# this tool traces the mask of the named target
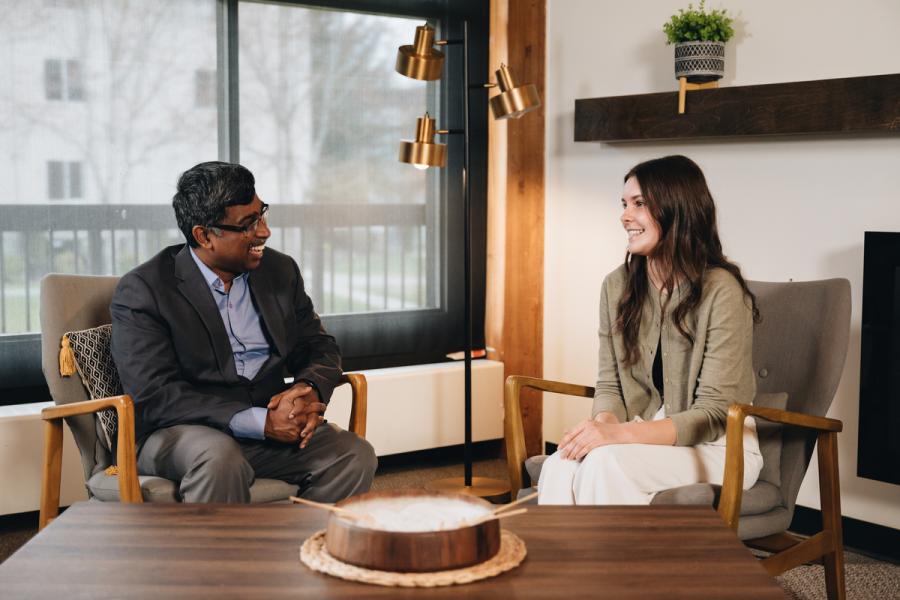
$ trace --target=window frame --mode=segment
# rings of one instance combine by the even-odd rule
[[[391,311],[322,316],[325,327],[339,341],[346,370],[443,362],[449,360],[446,355],[464,348],[463,185],[464,142],[461,135],[448,135],[442,141],[448,144],[447,168],[432,170],[443,193],[439,216],[442,256],[439,307],[434,309]],[[436,2],[432,0],[295,0],[278,4],[401,16],[422,16],[435,25],[439,38],[462,40],[464,21],[469,23],[469,63],[470,83],[487,81],[488,63],[489,5],[475,0]],[[471,280],[473,347],[484,347],[487,201],[487,90],[477,95],[469,90],[470,185],[472,252]],[[230,113],[230,119],[220,121],[220,160],[240,162],[239,121],[239,80],[237,43],[219,54],[219,70],[220,107]],[[439,99],[439,113],[445,121],[436,124],[441,129],[460,129],[464,117],[462,45],[447,45],[442,48],[447,56]],[[238,32],[235,41],[239,36],[237,13],[240,2],[256,0],[220,0],[219,28]],[[411,27],[408,40],[398,40],[398,45],[411,43],[414,31]],[[410,168],[398,162],[397,168]]]

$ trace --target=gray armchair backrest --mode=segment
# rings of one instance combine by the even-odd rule
[[[110,276],[48,274],[41,280],[40,311],[42,358],[42,370],[54,402],[58,405],[91,399],[78,376],[62,377],[59,372],[58,357],[62,335],[67,332],[80,330],[111,323],[109,308],[112,295],[119,278]],[[93,415],[82,415],[66,419],[80,452],[86,481],[95,473],[111,465],[111,456],[98,437],[97,420]]]
[[[749,289],[756,295],[762,321],[754,328],[753,360],[759,392],[785,392],[789,394],[787,410],[824,417],[831,404],[843,371],[848,343],[851,306],[850,286],[846,278],[804,282],[748,282]],[[788,510],[793,511],[800,486],[813,452],[815,437],[795,428],[784,428],[781,461],[781,483],[783,499]]]

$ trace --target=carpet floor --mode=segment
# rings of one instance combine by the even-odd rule
[[[900,600],[900,565],[878,560],[850,551],[845,551],[846,574],[847,600]],[[387,465],[380,468],[373,485],[373,490],[387,490],[423,487],[428,481],[449,477],[459,477],[464,474],[460,464],[437,464],[424,468],[420,465]],[[819,565],[806,565],[791,570],[776,578],[787,595],[794,600],[826,600],[823,568]],[[0,517],[0,563],[35,535],[37,528],[37,513],[29,513],[21,516]],[[474,468],[476,476],[506,479],[505,462],[499,459],[477,461]]]

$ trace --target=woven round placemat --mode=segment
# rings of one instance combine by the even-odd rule
[[[347,580],[392,587],[435,587],[469,583],[495,576],[518,566],[524,559],[527,553],[525,543],[512,532],[501,530],[501,546],[497,554],[489,560],[470,567],[443,571],[419,573],[380,571],[355,566],[337,560],[327,552],[325,540],[325,530],[314,534],[304,541],[300,549],[300,560],[312,570]]]

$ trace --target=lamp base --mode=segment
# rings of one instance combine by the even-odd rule
[[[510,487],[508,481],[482,477],[472,477],[472,486],[466,486],[463,477],[434,480],[424,485],[426,489],[433,492],[466,494],[482,498],[495,503],[507,502],[510,494]]]

